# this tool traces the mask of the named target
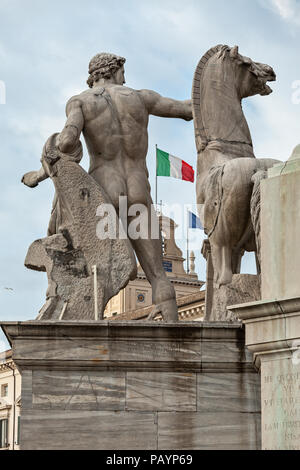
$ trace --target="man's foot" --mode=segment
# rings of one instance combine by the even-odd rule
[[[164,322],[175,323],[173,322],[178,322],[178,309],[177,307],[175,290],[170,281],[163,271],[163,274],[160,278],[158,277],[152,281],[152,295],[154,307],[153,311],[150,314],[147,319],[150,320],[154,320],[156,316],[160,314],[162,317]]]
[[[147,318],[147,321],[154,321],[157,316],[160,315],[162,316],[164,322],[171,323],[177,323],[178,321],[178,310],[175,297],[174,298],[164,301],[159,304],[157,304]]]

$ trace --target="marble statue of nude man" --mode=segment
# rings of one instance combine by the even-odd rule
[[[124,67],[125,59],[108,53],[101,53],[92,58],[89,65],[89,77],[87,81],[89,89],[70,99],[66,107],[67,122],[58,139],[59,150],[64,153],[71,153],[77,146],[82,132],[84,136],[90,159],[89,173],[107,193],[118,212],[119,196],[128,196],[128,208],[133,204],[144,204],[149,210],[149,224],[152,202],[146,160],[148,145],[148,129],[149,115],[173,118],[179,118],[189,121],[193,119],[191,100],[179,101],[163,97],[154,91],[146,90],[135,90],[125,86]],[[161,313],[165,321],[177,321],[178,313],[174,289],[164,271],[162,260],[162,247],[160,239],[152,239],[146,239],[130,240],[138,259],[152,287],[152,295],[156,313]],[[23,178],[22,182],[31,188],[48,177],[43,169],[38,171],[27,173]]]

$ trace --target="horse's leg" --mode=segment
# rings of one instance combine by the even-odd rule
[[[225,246],[220,246],[211,244],[211,249],[213,265],[215,274],[214,281],[217,287],[224,285],[230,284],[232,280],[232,275],[233,275],[231,266],[232,258],[232,251],[231,247]]]
[[[241,268],[241,264],[242,258],[244,254],[245,250],[241,249],[235,250],[235,248],[232,252],[232,270],[233,274],[240,274]]]
[[[221,275],[218,281],[219,287],[223,285],[226,285],[231,283],[233,274],[232,269],[231,262],[232,264],[232,250],[230,246],[223,246],[221,250],[222,258],[222,268]]]

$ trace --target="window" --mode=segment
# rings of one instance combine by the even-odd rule
[[[4,448],[8,447],[8,421],[7,419],[3,419],[1,420],[0,421],[0,448]]]
[[[3,384],[1,387],[1,397],[7,397],[8,395],[8,384]]]

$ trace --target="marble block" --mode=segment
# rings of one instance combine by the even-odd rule
[[[166,324],[134,322],[73,322],[35,321],[31,322],[5,322],[2,327],[13,348],[14,359],[22,374],[21,449],[154,449],[260,449],[260,408],[258,398],[260,394],[259,377],[252,364],[252,355],[245,350],[244,330],[240,323],[195,323]]]
[[[262,299],[268,300],[290,298],[296,298],[300,295],[299,282],[300,253],[299,246],[300,220],[300,159],[296,159],[278,165],[269,171],[269,178],[261,182],[261,223],[262,227],[261,234],[262,256]]]

